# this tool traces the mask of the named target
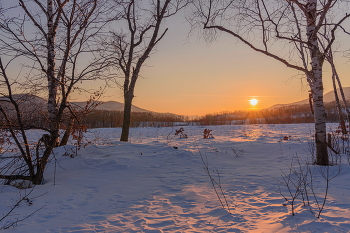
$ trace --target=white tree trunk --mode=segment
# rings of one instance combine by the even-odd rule
[[[324,107],[323,97],[323,93],[322,74],[317,74],[319,75],[314,78],[317,80],[313,85],[312,92],[313,90],[313,101],[315,124],[315,130],[316,152],[316,163],[319,165],[328,165],[328,153],[327,149],[326,126],[326,113]]]
[[[312,92],[313,100],[315,127],[316,154],[316,163],[319,165],[328,165],[328,152],[327,148],[326,127],[326,113],[324,107],[323,94],[322,68],[324,60],[324,56],[321,52],[319,48],[316,28],[317,16],[317,0],[308,0],[305,6],[306,10],[305,14],[307,19],[307,29],[308,44],[309,50],[311,57],[311,67],[310,76],[311,80],[310,87]]]
[[[47,6],[48,18],[47,25],[48,29],[47,38],[47,68],[48,90],[48,111],[49,117],[50,130],[55,130],[55,120],[57,113],[58,109],[57,104],[57,92],[58,86],[55,75],[56,66],[55,55],[55,40],[56,34],[54,26],[54,17],[53,0],[47,0]]]

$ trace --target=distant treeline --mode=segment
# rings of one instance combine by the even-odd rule
[[[281,124],[304,123],[314,123],[314,117],[308,104],[305,105],[301,105],[289,106],[274,108],[266,109],[255,111],[241,111],[225,112],[213,114],[209,114],[199,118],[192,120],[200,125],[220,125],[243,124]],[[335,102],[331,102],[329,103],[325,103],[325,107],[327,115],[327,122],[339,122],[339,117]],[[347,119],[343,105],[343,113],[344,119]]]
[[[309,105],[298,105],[294,106],[287,106],[283,107],[266,109],[255,111],[242,111],[224,112],[213,114],[208,114],[204,116],[193,118],[186,116],[167,113],[141,112],[133,112],[131,116],[131,127],[166,127],[180,125],[226,125],[249,124],[280,124],[303,123],[314,123],[314,118]],[[107,128],[122,127],[123,115],[122,111],[94,110],[89,113],[79,118],[79,122],[87,128]],[[47,116],[41,111],[29,109],[22,109],[22,116],[24,125],[28,128],[42,128],[47,126]],[[335,102],[325,104],[328,122],[339,122],[339,118]],[[68,112],[61,127],[67,127],[71,120]],[[10,111],[10,116],[13,120],[12,127],[16,127],[17,123],[14,116],[15,111]],[[8,128],[9,126],[5,124],[4,119],[0,116],[0,128]],[[344,109],[344,119],[347,119]]]
[[[173,126],[173,125],[185,122],[189,122],[189,118],[185,116],[178,115],[169,113],[163,113],[141,112],[131,112],[131,127],[162,127]],[[83,122],[88,128],[107,128],[122,127],[123,119],[123,113],[124,112],[120,111],[95,110],[88,115],[84,117]]]

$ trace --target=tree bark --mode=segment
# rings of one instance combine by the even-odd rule
[[[38,154],[37,153],[36,173],[34,177],[32,177],[32,180],[33,184],[38,185],[42,184],[44,180],[44,174],[47,163],[50,156],[52,152],[53,148],[57,146],[57,140],[59,137],[59,131],[54,129],[53,134],[54,135],[50,135],[50,140],[49,145],[45,150],[41,158],[40,158]]]
[[[131,120],[131,114],[132,100],[134,96],[132,92],[130,90],[124,97],[124,105],[123,122],[122,131],[120,141],[128,141],[129,135],[129,131]]]
[[[344,93],[340,79],[335,66],[333,60],[333,58],[330,62],[330,64],[332,68],[332,72],[334,76],[333,76],[337,81],[340,93],[342,97],[342,99],[346,113],[347,113],[348,123],[350,128],[350,111],[348,105],[347,100]],[[345,126],[346,134],[347,132],[346,128]]]
[[[318,82],[321,84],[317,87],[319,88],[314,88],[313,101],[314,99],[314,107],[315,131],[316,153],[316,164],[319,165],[329,166],[328,153],[327,146],[326,125],[326,113],[324,108],[323,95],[323,89],[322,82]]]
[[[339,119],[339,123],[341,128],[342,134],[347,134],[347,131],[345,121],[342,112],[341,105],[338,94],[335,78],[335,74],[333,72],[332,76],[332,80],[334,92],[336,105],[338,113]]]
[[[313,96],[311,91],[309,94],[309,102],[310,110],[311,110],[313,117],[314,115],[313,100]]]
[[[72,115],[69,120],[67,128],[63,136],[59,146],[65,146],[67,143],[70,135],[73,129],[74,123],[75,123],[75,119],[73,115]]]
[[[54,131],[55,127],[56,116],[58,110],[57,103],[57,98],[58,84],[55,77],[56,67],[55,44],[55,40],[56,34],[54,24],[54,19],[53,0],[47,0],[47,15],[48,19],[47,24],[47,29],[48,31],[46,40],[47,44],[47,68],[48,90],[48,111],[49,129]]]
[[[305,14],[307,21],[306,32],[308,40],[307,43],[311,58],[311,67],[310,76],[311,80],[310,85],[312,91],[313,97],[314,116],[315,122],[315,131],[316,153],[316,160],[317,165],[329,165],[327,144],[326,127],[326,114],[324,106],[323,95],[322,67],[325,58],[324,57],[320,50],[318,42],[318,31],[316,27],[317,17],[317,0],[308,0],[305,6]]]

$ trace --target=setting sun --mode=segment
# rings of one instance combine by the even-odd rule
[[[257,99],[252,99],[248,101],[250,102],[250,104],[254,106],[257,105],[258,101]]]

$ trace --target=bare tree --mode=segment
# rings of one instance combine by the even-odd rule
[[[237,39],[252,49],[276,60],[304,75],[310,88],[312,97],[314,114],[317,165],[328,165],[328,156],[326,134],[326,114],[323,101],[323,85],[322,72],[325,56],[328,52],[336,39],[336,32],[340,27],[342,23],[350,17],[349,13],[345,11],[346,7],[340,7],[348,2],[333,0],[242,0],[235,1],[231,0],[207,0],[205,1],[195,1],[194,7],[189,20],[193,25],[204,29],[204,31],[211,39],[219,33],[225,33]],[[330,40],[324,40],[324,33]]]
[[[343,89],[338,72],[337,71],[336,66],[334,62],[334,57],[331,50],[330,51],[326,57],[326,59],[330,65],[332,70],[332,80],[336,103],[338,111],[341,129],[343,134],[347,134],[347,131],[344,118],[342,114],[341,102],[340,101],[338,93],[338,88],[340,93],[344,107],[346,112],[348,122],[350,125],[350,112],[347,101]]]
[[[333,88],[335,99],[336,107],[338,112],[340,128],[341,128],[342,134],[347,134],[347,131],[345,121],[343,116],[341,104],[338,93],[336,79],[337,74],[333,61],[333,58],[329,58],[332,59],[332,60],[330,63],[332,67],[332,80]],[[339,87],[342,88],[342,86]],[[328,146],[330,146],[329,144]],[[328,58],[327,59],[328,61]],[[341,90],[342,92],[342,89]]]
[[[15,119],[10,119],[8,109],[0,105],[0,110],[6,121],[6,125],[21,154],[20,158],[24,160],[28,168],[19,174],[1,174],[1,178],[10,180],[17,179],[24,179],[29,180],[36,184],[41,184],[43,180],[43,174],[50,155],[54,147],[58,145],[59,139],[59,131],[66,111],[69,106],[70,94],[77,89],[80,82],[88,80],[95,80],[102,77],[102,73],[110,65],[105,58],[98,56],[99,52],[96,48],[95,36],[99,33],[107,22],[101,18],[105,12],[106,1],[62,0],[47,0],[45,6],[42,1],[34,0],[29,1],[19,0],[19,7],[8,7],[1,16],[0,29],[3,34],[0,38],[2,57],[7,59],[6,65],[1,60],[1,82],[5,84],[0,91],[2,102],[8,102],[16,113]],[[23,113],[14,94],[25,93],[29,90],[35,94],[43,92],[47,94],[47,120],[45,125],[40,128],[48,132],[48,138],[46,134],[34,145],[28,142],[25,129],[38,128],[38,125],[27,125],[23,123]],[[20,77],[11,78],[7,71],[18,58],[21,62],[16,64],[27,72]],[[39,148],[42,144],[46,145],[44,151]],[[20,15],[13,16],[11,12]],[[16,131],[21,130],[19,135]],[[46,87],[41,85],[47,83]]]
[[[134,96],[136,82],[140,75],[141,69],[145,62],[150,56],[155,47],[162,39],[165,35],[168,29],[162,28],[165,20],[174,15],[188,4],[186,0],[157,0],[141,1],[130,0],[126,1],[116,1],[121,10],[121,18],[118,22],[121,28],[118,32],[113,32],[112,51],[112,55],[121,71],[123,80],[122,86],[124,97],[124,111],[122,132],[120,141],[128,141],[132,103]]]

